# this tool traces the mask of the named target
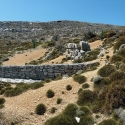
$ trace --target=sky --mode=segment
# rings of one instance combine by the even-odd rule
[[[33,22],[37,21],[42,22],[47,22],[51,21],[64,20],[78,21],[94,23],[98,23],[109,24],[125,26],[125,0],[0,0],[0,21],[26,21]]]

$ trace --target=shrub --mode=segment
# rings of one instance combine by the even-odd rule
[[[59,104],[63,101],[62,100],[61,98],[58,98],[56,103]]]
[[[86,83],[82,85],[82,89],[83,87],[84,89],[89,88],[90,85],[87,83]]]
[[[83,90],[81,87],[78,91],[78,96]]]
[[[97,94],[93,91],[88,90],[84,90],[80,92],[78,96],[77,104],[80,105],[84,105],[89,104],[94,102],[97,97]]]
[[[106,94],[102,95],[106,97],[102,97],[104,98],[103,99],[105,98],[105,104],[103,110],[103,111],[108,113],[112,113],[113,110],[120,107],[125,107],[125,87],[124,82],[125,84],[125,79],[121,79],[123,80],[117,80],[111,83],[112,84],[108,87],[108,91],[104,93]]]
[[[57,76],[55,80],[61,80],[62,78],[62,76],[58,76],[58,78]]]
[[[97,99],[93,104],[91,108],[92,108],[93,113],[96,113],[101,112],[102,108],[103,107],[105,102],[105,98],[101,99]]]
[[[54,107],[52,107],[50,111],[50,113],[55,113],[56,110],[58,110]]]
[[[119,55],[115,54],[117,55],[114,55],[112,56],[110,61],[111,63],[115,63],[119,61],[122,61],[123,59],[123,57]]]
[[[72,86],[71,85],[67,85],[66,88],[66,90],[70,91],[72,88]]]
[[[67,116],[74,117],[76,114],[76,110],[78,109],[77,105],[76,105],[72,103],[70,104],[68,104],[65,109],[64,108],[63,114]]]
[[[2,104],[0,104],[0,109],[4,108],[4,105]]]
[[[4,98],[0,98],[0,105],[5,103],[5,99]]]
[[[104,66],[98,70],[98,75],[99,75],[103,77],[108,77],[112,72],[116,71],[116,68],[112,65],[106,65]]]
[[[64,90],[63,92],[62,90],[62,94],[65,94]]]
[[[123,36],[119,38],[114,46],[114,50],[118,50],[121,45],[125,43],[125,36]]]
[[[29,89],[31,88],[29,87],[33,84],[20,83],[19,83],[15,86],[18,88],[22,90],[23,92]]]
[[[4,88],[0,91],[1,96],[3,94],[4,94],[5,91],[13,89],[13,88],[9,86]]]
[[[111,73],[109,77],[111,81],[111,82],[119,80],[125,79],[125,73],[123,72],[116,71],[112,73]]]
[[[123,58],[122,61],[125,65],[125,58]]]
[[[84,112],[84,116],[87,116],[92,114],[92,113],[89,108],[90,107],[85,106],[81,106],[83,107],[80,107],[80,110]]]
[[[6,87],[10,87],[12,85],[10,83],[6,83],[6,82],[2,84]]]
[[[86,82],[86,77],[82,75],[78,74],[74,74],[73,76],[73,80],[81,84],[85,82]]]
[[[106,33],[106,37],[109,38],[117,34],[113,31],[109,31]]]
[[[125,69],[125,64],[121,66],[120,67],[120,71],[123,71],[124,73]]]
[[[10,89],[5,91],[4,94],[7,98],[8,97],[16,96],[22,93],[24,91],[20,88],[18,87],[14,87],[16,88]]]
[[[113,119],[106,119],[108,120],[104,120],[100,123],[97,125],[117,125],[117,122]]]
[[[36,114],[40,115],[44,115],[44,114],[46,111],[46,106],[45,105],[41,103],[42,104],[39,104],[37,105],[35,110]]]
[[[46,95],[49,99],[50,98],[54,97],[55,94],[53,90],[49,89],[46,93]]]
[[[107,77],[102,77],[101,81],[99,81],[97,85],[97,83],[94,83],[94,87],[96,91],[101,91],[103,88],[111,83],[110,79]]]
[[[51,79],[46,79],[45,82],[48,83],[52,81]]]
[[[117,53],[124,58],[125,58],[125,48],[122,49]]]
[[[75,119],[75,118],[70,117],[63,114],[61,114],[59,115],[54,117],[50,119],[45,122],[45,125],[77,125],[78,124],[76,120]]]
[[[83,61],[83,59],[79,59],[81,58],[74,60],[73,63],[82,63]]]
[[[78,110],[78,107],[74,104],[68,104],[64,110],[61,114],[55,117],[48,120],[45,124],[46,125],[79,125],[77,124],[82,125],[92,125],[94,124],[94,120],[92,116],[91,115],[90,111],[89,111],[88,107],[80,107]],[[76,116],[79,116],[80,117],[80,121],[78,124],[74,117]]]
[[[94,118],[91,116],[85,116],[87,117],[84,116],[82,117],[81,117],[79,125],[94,125]]]
[[[97,50],[90,51],[90,52],[85,54],[84,59],[84,61],[91,61],[97,59],[98,54],[100,53],[99,49],[95,49]]]
[[[32,83],[31,86],[32,89],[37,89],[44,86],[43,82],[34,82],[36,83]]]

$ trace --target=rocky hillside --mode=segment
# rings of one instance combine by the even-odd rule
[[[48,39],[50,40],[55,36],[59,35],[61,37],[67,37],[80,36],[84,34],[86,32],[91,31],[96,33],[100,33],[102,30],[112,30],[121,31],[125,30],[125,26],[117,26],[105,24],[89,23],[85,22],[71,21],[63,20],[65,21],[61,21],[43,22],[21,22],[23,21],[15,22],[9,22],[11,21],[4,22],[0,22],[0,41],[6,40],[7,41],[30,41],[33,39],[35,39],[39,41],[47,41]]]

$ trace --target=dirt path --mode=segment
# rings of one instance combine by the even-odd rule
[[[40,48],[38,49],[33,50],[26,52],[25,52],[21,54],[16,54],[12,57],[10,57],[8,61],[3,62],[3,65],[25,65],[25,63],[28,63],[34,60],[36,60],[43,56],[44,56],[44,55],[46,51],[46,49]]]

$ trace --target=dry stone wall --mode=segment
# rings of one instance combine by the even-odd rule
[[[67,75],[70,76],[73,74],[74,74],[79,70],[84,70],[92,66],[97,64],[97,62],[93,62],[95,63],[85,63],[69,64],[63,64],[47,65],[43,65],[35,66],[37,65],[21,66],[1,66],[0,69],[0,77],[5,78],[10,78],[15,79],[13,78],[23,79],[27,79],[40,80],[44,80],[48,78],[54,79],[55,78],[59,76]]]

